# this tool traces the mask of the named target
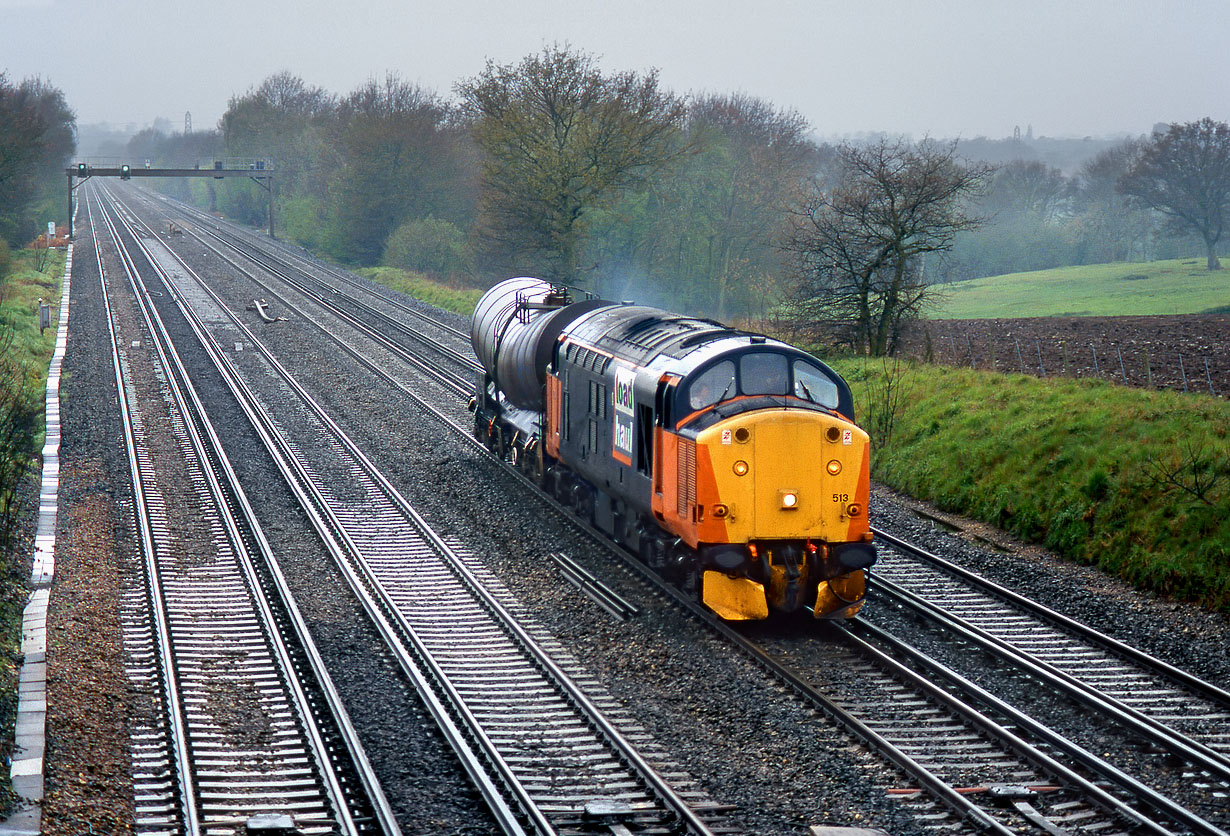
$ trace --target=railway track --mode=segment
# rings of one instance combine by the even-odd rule
[[[877,532],[881,542],[892,547],[875,572],[873,583],[883,607],[895,608],[949,643],[980,651],[972,677],[994,668],[1028,681],[1032,688],[1049,687],[1058,702],[1073,705],[1084,717],[1097,717],[1100,724],[1119,728],[1123,755],[1152,770],[1154,779],[1183,790],[1183,807],[1213,816],[1224,812],[1230,784],[1230,694],[1195,677],[884,532]],[[1184,823],[1198,831],[1205,825],[1193,819]],[[885,610],[870,615],[868,622],[876,623]],[[1184,822],[1181,811],[1170,812]]]
[[[269,561],[268,548],[174,349],[149,301],[137,242],[123,219],[109,215],[95,197],[90,203],[89,221],[111,334],[113,364],[134,491],[133,509],[141,547],[139,574],[125,598],[125,642],[129,652],[128,673],[143,710],[134,719],[133,768],[137,833],[241,833],[254,816],[284,817],[305,833],[399,834],[294,604]]]
[[[1189,832],[1224,836],[1222,830],[1106,762],[1082,749],[925,654],[882,631],[840,632],[843,647],[829,650],[837,666],[859,671],[859,685],[846,700],[830,698],[798,670],[808,670],[810,662],[786,667],[771,657],[784,654],[780,646],[769,653],[700,611],[699,615],[807,700],[896,765],[912,792],[901,794],[923,810],[919,819],[940,830],[970,826],[991,831],[1041,829],[1053,835],[1072,832]],[[469,439],[468,428],[423,399],[422,405]],[[1221,786],[1215,772],[1207,773],[1208,789],[1215,796]],[[390,379],[379,363],[359,356],[374,372]],[[876,683],[879,700],[869,700],[864,683]],[[540,492],[538,498],[566,511]],[[1217,747],[1218,734],[1205,746]],[[456,378],[458,388],[466,385],[464,378]],[[434,351],[453,350],[437,344]]]
[[[251,265],[316,302],[344,321],[383,336],[383,343],[396,353],[410,352],[414,357],[421,357],[420,349],[428,349],[437,361],[443,359],[471,376],[482,372],[482,368],[469,354],[469,334],[399,299],[372,283],[362,281],[351,275],[232,224],[223,223],[207,214],[165,198],[161,205],[192,223],[187,231],[208,246],[217,254],[245,272],[273,295],[283,297],[285,289],[263,281],[247,267],[235,263],[226,250],[239,254]],[[411,324],[426,325],[437,333],[433,335]],[[410,342],[410,346],[399,344],[398,340]]]
[[[656,751],[643,733],[632,727],[617,707],[592,680],[578,681],[579,665],[556,661],[565,653],[527,623],[530,619],[462,547],[439,536],[241,321],[182,262],[170,290],[269,450],[407,679],[415,686],[505,833],[729,833],[724,807],[713,803]],[[244,344],[242,360],[221,346]]]

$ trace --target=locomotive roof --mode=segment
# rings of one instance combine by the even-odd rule
[[[656,308],[624,304],[612,304],[587,313],[570,324],[565,330],[563,336],[637,366],[684,375],[715,357],[751,348],[762,350],[769,347],[800,355],[800,350],[783,342],[757,334],[730,328],[715,321],[675,314]]]

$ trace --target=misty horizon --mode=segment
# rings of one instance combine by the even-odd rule
[[[1147,135],[1154,124],[1223,117],[1230,90],[1221,35],[1230,29],[1230,7],[1218,0],[1196,0],[1177,8],[1142,0],[1093,0],[1078,4],[1041,0],[1004,6],[968,0],[932,0],[903,7],[881,0],[854,5],[828,0],[784,0],[766,8],[714,2],[629,0],[617,8],[534,0],[514,5],[482,0],[439,6],[359,0],[342,12],[320,0],[270,0],[257,4],[222,0],[198,7],[123,0],[101,4],[77,0],[0,0],[0,69],[13,80],[37,75],[62,90],[80,125],[149,126],[162,117],[180,132],[186,110],[198,130],[214,128],[232,96],[242,96],[274,73],[286,71],[339,96],[389,72],[451,100],[455,84],[482,72],[487,60],[510,64],[555,42],[594,55],[605,72],[658,70],[661,85],[679,94],[744,94],[799,112],[821,140],[871,134],[923,138],[1006,138],[1033,125],[1034,136],[1064,139]],[[44,19],[67,36],[61,46],[30,33]]]

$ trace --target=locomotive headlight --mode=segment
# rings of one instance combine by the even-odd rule
[[[749,466],[747,462],[742,460],[737,460],[733,466],[733,472],[738,476],[745,476],[749,471]]]
[[[842,469],[841,461],[835,459],[829,461],[826,466],[826,469],[830,476],[834,476],[838,475]]]
[[[850,517],[857,517],[862,513],[861,505],[857,503],[852,503],[847,506],[847,512]]]
[[[781,491],[779,494],[782,509],[791,510],[798,508],[798,497],[796,491]]]

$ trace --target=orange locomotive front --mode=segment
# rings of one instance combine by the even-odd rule
[[[663,525],[699,554],[701,600],[723,618],[734,620],[765,618],[769,609],[789,612],[806,607],[818,617],[851,617],[860,609],[864,594],[864,571],[875,559],[867,516],[870,459],[867,434],[838,416],[797,409],[765,408],[742,412],[693,432],[686,425],[676,434],[663,433],[664,456],[675,447],[675,479],[654,496],[654,511],[662,514]]]

